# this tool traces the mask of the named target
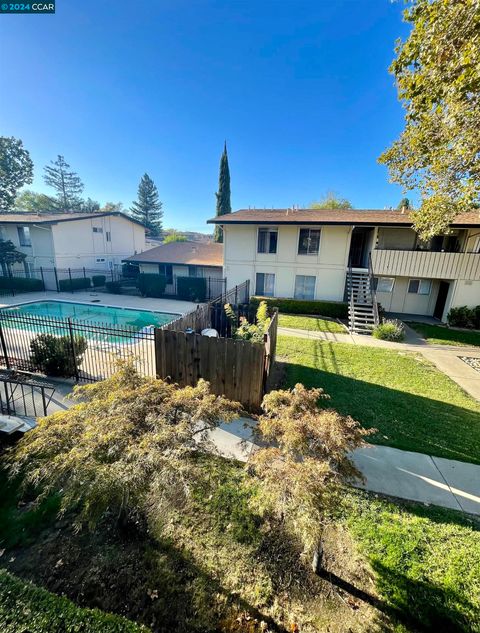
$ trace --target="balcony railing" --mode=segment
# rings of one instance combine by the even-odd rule
[[[376,249],[371,252],[374,275],[417,277],[437,279],[453,279],[480,280],[480,253],[437,252],[404,250],[386,250]]]

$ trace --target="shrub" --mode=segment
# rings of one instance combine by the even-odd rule
[[[104,275],[93,275],[92,278],[92,282],[94,287],[101,287],[105,285],[106,280],[106,276]]]
[[[30,359],[36,369],[49,376],[54,376],[71,377],[75,375],[75,363],[78,368],[83,359],[83,355],[87,348],[87,343],[84,337],[80,336],[74,336],[75,354],[75,360],[73,354],[71,340],[69,336],[57,336],[50,334],[39,334],[30,343],[31,354]]]
[[[177,293],[178,297],[186,300],[198,302],[203,302],[206,300],[207,288],[207,281],[205,278],[197,277],[177,277]]]
[[[480,304],[475,307],[471,308],[467,306],[463,306],[451,308],[447,316],[447,321],[450,326],[467,328],[472,329],[480,329]]]
[[[166,278],[164,275],[147,273],[141,273],[138,275],[137,286],[142,296],[159,298],[163,296],[166,288]]]
[[[265,334],[267,331],[271,321],[268,315],[268,307],[266,301],[261,301],[258,306],[256,313],[255,323],[250,323],[246,317],[237,318],[237,315],[230,304],[225,304],[224,309],[227,317],[231,325],[232,333],[232,337],[236,339],[248,340],[252,342],[263,343]]]
[[[140,271],[139,266],[138,264],[137,264],[126,263],[122,265],[122,276],[126,278],[136,279],[138,276]]]
[[[59,291],[72,292],[76,290],[90,288],[91,286],[91,279],[88,277],[80,277],[82,278],[63,279],[58,281]]]
[[[257,297],[252,297],[250,301],[252,305],[257,306],[262,301],[266,301],[269,307],[277,307],[282,314],[294,314],[315,315],[343,319],[348,318],[348,308],[347,303],[343,302],[323,301],[308,301],[292,299]]]
[[[115,294],[121,294],[122,292],[122,286],[120,282],[118,281],[109,281],[105,283],[105,286],[108,292]]]
[[[403,341],[405,337],[405,333],[403,324],[396,320],[385,320],[373,329],[372,334],[375,338],[395,342],[399,342]]]
[[[25,292],[44,291],[44,286],[43,281],[39,279],[18,277],[10,277],[0,276],[0,289],[6,289],[13,290],[19,292]]]
[[[60,597],[30,583],[22,580],[2,569],[0,573],[0,621],[2,625],[2,633],[18,633],[22,631],[30,633],[104,633],[148,633],[149,629],[142,625],[136,624],[120,616],[103,612],[98,609],[90,609],[77,607],[74,603],[64,597]]]

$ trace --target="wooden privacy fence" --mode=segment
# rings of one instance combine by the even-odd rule
[[[177,383],[181,386],[195,386],[201,377],[209,382],[213,393],[225,396],[230,399],[239,401],[248,408],[259,408],[265,392],[268,377],[273,366],[275,355],[278,319],[275,311],[263,343],[255,343],[239,339],[203,336],[197,333],[187,333],[168,326],[155,330],[155,355],[157,376]],[[207,314],[200,308],[192,314],[192,324],[195,317],[204,327]]]

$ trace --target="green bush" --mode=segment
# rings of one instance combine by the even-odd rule
[[[92,278],[92,282],[94,287],[101,287],[105,285],[106,280],[106,276],[104,275],[93,275]]]
[[[120,616],[109,614],[96,609],[88,609],[79,607],[65,597],[60,597],[10,574],[4,570],[0,570],[0,619],[2,633],[138,633],[148,633],[149,629],[141,625],[136,624]]]
[[[142,296],[159,298],[163,296],[166,288],[166,278],[164,275],[147,273],[141,273],[138,275],[137,286]]]
[[[115,294],[121,294],[122,292],[122,286],[120,282],[118,281],[109,281],[105,283],[105,286],[108,292]]]
[[[82,278],[64,279],[58,281],[60,291],[72,292],[76,290],[90,288],[91,286],[91,280],[88,276],[87,278],[81,277]]]
[[[273,307],[277,307],[282,314],[292,314],[315,315],[333,318],[346,319],[348,316],[348,308],[347,303],[343,302],[323,301],[310,301],[282,298],[251,297],[250,301],[256,308],[261,301],[266,301],[269,308]]]
[[[75,375],[75,365],[72,350],[71,340],[69,336],[57,336],[50,334],[39,334],[30,343],[31,354],[30,359],[35,368],[48,376],[54,376],[71,377]],[[74,337],[76,367],[78,368],[83,359],[83,355],[87,348],[87,343],[84,337],[80,336]]]
[[[178,297],[186,300],[199,302],[203,302],[206,300],[207,290],[207,281],[205,278],[197,277],[177,277],[177,293]]]
[[[399,342],[403,341],[405,337],[405,333],[403,324],[396,320],[384,320],[383,322],[375,327],[372,332],[373,337],[378,339],[390,341],[395,342]]]
[[[139,268],[139,264],[125,263],[122,266],[122,276],[126,278],[132,278],[136,279],[138,276],[140,271]]]
[[[25,292],[44,291],[44,286],[43,281],[39,279],[18,277],[12,277],[0,276],[0,289],[4,289],[13,290],[19,292]]]
[[[462,306],[454,308],[451,308],[447,316],[447,321],[450,326],[467,328],[472,329],[480,329],[480,305],[471,308],[467,306]]]

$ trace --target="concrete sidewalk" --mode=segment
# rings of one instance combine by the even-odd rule
[[[480,373],[459,358],[465,356],[476,358],[480,358],[480,347],[472,347],[437,345],[430,345],[409,327],[405,325],[406,337],[406,342],[398,343],[376,339],[371,336],[346,333],[337,333],[301,330],[279,327],[278,333],[287,336],[312,340],[321,340],[338,343],[344,343],[416,353],[420,353],[440,370],[448,376],[470,395],[480,401]]]
[[[369,445],[353,452],[352,459],[365,478],[365,482],[357,484],[366,490],[421,503],[453,509],[480,516],[480,465],[476,465],[383,446]],[[242,418],[231,423],[222,425],[211,433],[211,438],[220,454],[224,456],[246,462],[257,447],[254,441],[255,420]]]

